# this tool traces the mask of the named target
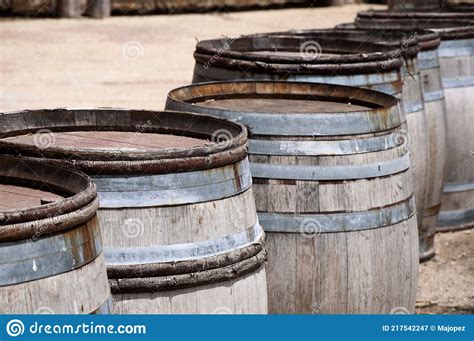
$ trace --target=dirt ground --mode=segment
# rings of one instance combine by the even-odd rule
[[[27,109],[62,107],[123,107],[139,109],[163,109],[168,90],[191,82],[194,64],[192,53],[197,39],[281,30],[332,27],[338,23],[352,21],[358,11],[382,6],[368,5],[349,5],[351,6],[307,9],[293,9],[226,13],[119,17],[97,20],[83,18],[74,20],[37,19],[33,20],[0,18],[0,38],[2,42],[0,57],[0,112]],[[434,259],[421,265],[417,309],[418,313],[474,313],[474,230],[452,233],[438,234],[436,242],[438,253]]]

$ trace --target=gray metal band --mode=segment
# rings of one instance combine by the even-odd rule
[[[438,218],[438,230],[445,230],[443,229],[449,230],[450,226],[455,228],[457,227],[460,229],[469,227],[474,226],[474,209],[466,209],[463,210],[440,211]]]
[[[474,190],[474,183],[448,183],[444,185],[443,190],[444,193],[450,193],[461,192],[470,191]]]
[[[426,70],[434,68],[438,68],[440,67],[438,54],[436,50],[432,50],[428,51],[423,51],[419,52],[418,57],[418,61],[420,70]]]
[[[407,200],[392,206],[364,212],[336,213],[306,214],[302,215],[266,213],[258,212],[259,219],[266,232],[300,233],[304,235],[339,232],[358,231],[379,228],[397,224],[407,220],[414,216],[416,210],[415,207],[414,197],[412,196]]]
[[[449,79],[443,78],[442,80],[443,88],[450,89],[448,88],[452,88],[467,87],[474,86],[474,77],[468,77],[464,78],[454,79]]]
[[[338,113],[318,114],[300,114],[296,113],[288,114],[274,114],[249,112],[244,115],[234,112],[221,111],[219,116],[233,120],[237,120],[242,123],[250,127],[253,134],[280,136],[331,136],[360,134],[377,132],[394,128],[401,125],[398,107],[392,107],[389,111],[384,119],[379,118],[376,113],[369,111],[354,112],[342,114]]]
[[[252,176],[255,178],[274,179],[289,180],[312,180],[316,181],[337,180],[362,179],[379,177],[398,173],[407,170],[410,166],[410,160],[408,152],[400,158],[387,161],[369,164],[353,165],[325,166],[311,165],[287,165],[260,163],[252,163],[251,168]]]
[[[245,191],[251,187],[251,178],[248,158],[237,163],[222,167],[207,170],[159,175],[139,176],[128,177],[124,176],[102,176],[94,177],[98,192],[100,208],[148,207],[156,206],[189,204],[217,200],[236,195]]]
[[[400,79],[400,74],[396,71],[392,71],[387,73],[360,74],[348,75],[329,75],[325,76],[321,75],[311,75],[299,74],[290,76],[289,80],[322,83],[338,85],[342,85],[362,87],[368,87],[372,88],[374,86],[382,86],[387,85]],[[390,92],[394,93],[394,88],[390,86]]]
[[[99,229],[97,224],[86,224],[64,233],[42,237],[35,241],[31,240],[32,239],[2,243],[0,249],[0,286],[12,285],[53,276],[79,268],[95,259],[102,252],[102,247]]]
[[[403,107],[404,105],[405,114],[411,114],[418,113],[424,110],[424,102],[412,102],[410,103],[404,103]]]
[[[360,154],[370,152],[386,150],[394,148],[402,143],[400,133],[392,133],[387,135],[362,139],[341,140],[335,141],[294,141],[260,140],[250,140],[250,153],[255,155],[283,155],[294,156],[298,155],[303,156],[342,155]]]
[[[442,41],[438,49],[439,53],[439,57],[455,57],[470,56],[474,55],[474,39],[466,39],[452,40]]]
[[[91,314],[95,315],[102,314],[112,314],[113,312],[113,300],[111,295],[109,295],[106,301],[94,311],[89,314]]]
[[[110,248],[105,248],[104,252],[107,266],[112,265],[136,265],[193,260],[210,257],[229,252],[261,241],[263,237],[263,231],[257,220],[255,225],[241,232],[214,240],[193,243],[165,245],[146,247]]]
[[[443,90],[439,90],[437,91],[425,92],[423,93],[423,97],[425,102],[430,102],[442,100],[444,99],[444,92]]]

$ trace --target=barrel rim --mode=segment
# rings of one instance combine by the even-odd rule
[[[30,238],[38,234],[45,235],[62,231],[77,226],[80,222],[88,220],[95,215],[97,209],[94,204],[97,200],[96,186],[87,175],[73,169],[46,164],[38,160],[25,157],[20,158],[6,155],[0,155],[0,177],[3,183],[13,179],[13,171],[15,178],[23,185],[45,185],[56,190],[61,190],[72,195],[55,202],[28,208],[7,210],[0,212],[0,242]],[[39,226],[31,223],[44,221]]]
[[[302,46],[309,41],[303,37],[279,36],[266,36],[266,34],[255,34],[231,38],[210,39],[199,41],[196,45],[194,56],[195,60],[204,64],[219,65],[234,68],[244,65],[246,70],[270,70],[277,73],[296,72],[303,73],[318,72],[331,74],[335,72],[344,74],[358,72],[364,73],[385,72],[398,69],[403,63],[401,56],[397,56],[396,50],[385,45],[370,43],[364,45],[366,50],[355,53],[346,53],[336,56],[319,56],[315,58],[307,59],[302,54],[301,58],[281,56],[276,56],[271,53],[264,55],[255,55],[249,54],[245,51],[230,50],[227,43],[231,40],[233,46],[236,41],[247,43],[251,49],[266,43],[268,48],[275,49],[275,43],[284,44],[285,48],[290,45],[301,51]],[[327,38],[322,34],[319,38],[319,44],[323,41],[327,44],[333,44],[340,43],[341,39]],[[359,48],[361,44],[347,39],[346,43],[355,44]]]
[[[401,51],[404,56],[411,58],[415,57],[419,51],[420,37],[417,35],[409,40],[405,40],[405,35],[398,30],[385,30],[385,35],[388,38],[393,38],[393,40],[383,41],[372,41],[368,38],[365,42],[352,38],[350,34],[362,34],[363,30],[355,27],[349,28],[344,26],[350,23],[343,23],[335,26],[334,28],[322,29],[291,30],[284,32],[274,32],[258,34],[262,36],[268,35],[277,36],[285,36],[304,37],[310,39],[317,39],[321,37],[332,39],[332,38],[353,41],[363,44],[372,44],[386,46],[397,50],[401,49],[401,42],[406,44]],[[431,35],[437,37],[436,32],[430,32]],[[380,28],[379,32],[384,31]],[[425,34],[429,34],[426,31]]]
[[[437,32],[442,40],[449,40],[466,38],[470,38],[474,37],[474,15],[470,17],[461,12],[390,12],[382,10],[359,11],[355,21],[357,26],[364,27],[378,25],[390,28],[417,28],[421,26],[427,29],[433,30]]]
[[[344,98],[352,100],[357,97],[351,95],[359,95],[360,100],[365,99],[366,103],[368,100],[362,95],[371,96],[373,101],[371,104],[379,106],[368,110],[359,110],[344,112],[344,114],[365,113],[375,112],[379,109],[388,109],[398,104],[396,97],[380,92],[372,90],[342,85],[337,85],[321,83],[303,82],[293,82],[262,80],[230,80],[228,81],[217,81],[198,83],[184,86],[176,88],[170,91],[167,96],[167,105],[172,102],[189,105],[198,106],[197,104],[190,102],[196,99],[205,97],[191,97],[190,89],[194,89],[198,92],[203,87],[210,88],[217,91],[211,94],[207,92],[205,98],[211,98],[230,94],[219,92],[223,85],[243,85],[243,91],[238,94],[255,94],[259,95],[270,94],[279,94],[289,96],[297,96],[297,94],[287,92],[288,88],[295,88],[303,90],[305,95],[312,96],[316,99],[317,94],[314,92],[328,90],[346,92]],[[276,87],[281,86],[283,90],[280,92],[267,92],[261,91],[268,89],[267,85],[273,85],[272,90]],[[213,112],[223,110],[218,108],[205,107],[209,112]],[[268,111],[252,111],[252,113],[261,114],[273,114]],[[312,113],[308,113],[308,115],[317,114],[333,114],[330,112],[316,112]],[[245,113],[249,111],[232,110],[226,109],[226,111],[230,111],[238,113]],[[351,90],[353,93],[346,93]],[[333,92],[329,94],[335,95]],[[308,90],[312,91],[309,94]]]
[[[240,123],[204,114],[163,110],[159,111],[106,108],[76,109],[58,108],[55,109],[29,110],[0,114],[0,126],[5,126],[0,131],[0,152],[10,154],[44,158],[46,163],[59,164],[72,166],[91,174],[102,172],[109,174],[139,173],[144,174],[162,174],[214,168],[245,159],[248,141],[246,127]],[[203,146],[188,148],[159,148],[155,151],[141,151],[137,149],[128,149],[124,151],[117,151],[95,150],[84,148],[72,148],[51,146],[47,148],[26,144],[5,141],[3,138],[34,132],[45,128],[52,132],[71,131],[112,131],[117,130],[138,131],[134,123],[145,123],[150,122],[154,132],[181,133],[189,136],[199,134],[209,139],[214,138],[213,133],[225,130],[227,140],[207,143]],[[78,115],[82,119],[89,114],[94,115],[98,113],[114,121],[100,127],[97,121],[82,123],[78,121]],[[182,128],[182,121],[191,121],[193,129],[187,128]],[[42,118],[46,114],[53,122],[44,124]],[[69,120],[63,117],[69,114]]]
[[[351,22],[347,23],[342,23],[335,26],[335,29],[344,31],[355,32],[359,31],[373,32],[377,31],[378,32],[388,33],[396,36],[397,31],[401,37],[403,33],[407,34],[409,33],[417,35],[420,51],[425,51],[437,49],[438,46],[440,45],[441,39],[438,33],[432,30],[419,28],[409,28],[405,29],[401,28],[386,28],[378,26],[373,28],[363,27],[357,27],[355,22]],[[394,44],[396,42],[392,41]]]

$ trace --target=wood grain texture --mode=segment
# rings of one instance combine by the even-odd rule
[[[0,314],[32,314],[36,313],[63,314],[88,314],[93,312],[105,302],[110,294],[105,267],[104,257],[101,255],[90,263],[78,269],[50,277],[11,286],[0,287]]]
[[[154,314],[262,314],[267,312],[266,281],[265,268],[264,266],[255,272],[234,280],[215,284],[186,289],[151,293],[129,294],[117,294],[113,295],[114,303],[114,312],[118,314],[141,314],[145,313]]]
[[[470,86],[451,88],[444,88],[447,111],[446,173],[445,180],[446,183],[474,183],[474,139],[470,138],[474,135],[474,126],[472,123],[474,120],[474,86]],[[443,80],[452,79],[474,79],[474,55],[467,56],[445,57],[440,58],[441,73]],[[450,210],[474,210],[474,190],[456,193],[443,193],[441,211]],[[464,227],[474,227],[474,221],[463,226]],[[453,225],[451,229],[455,229],[460,226]]]

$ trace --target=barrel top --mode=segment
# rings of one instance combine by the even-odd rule
[[[40,206],[40,205],[61,200],[64,197],[46,190],[29,188],[23,186],[4,184],[0,183],[0,211],[24,209]]]
[[[59,109],[24,111],[0,115],[0,153],[17,154],[43,158],[48,162],[70,165],[83,170],[90,175],[105,174],[128,174],[132,175],[151,174],[161,174],[213,168],[244,159],[246,155],[247,141],[247,131],[241,124],[206,115],[179,112],[134,110],[102,108],[98,109]]]
[[[95,214],[98,206],[96,189],[95,185],[87,175],[66,167],[62,167],[26,157],[17,157],[0,155],[0,242],[30,238],[34,236],[39,239],[41,236],[59,232],[75,226],[81,222],[90,220]]]
[[[417,29],[421,27],[437,32],[442,40],[454,40],[474,37],[474,11],[455,12],[454,10],[435,12],[391,12],[380,10],[359,11],[356,20],[357,27],[380,27],[398,29]]]
[[[303,73],[349,74],[362,73],[384,72],[398,69],[404,61],[395,52],[392,46],[370,43],[363,43],[343,38],[343,34],[327,37],[323,32],[308,39],[307,37],[287,36],[280,36],[264,34],[243,36],[236,38],[227,38],[204,40],[197,43],[194,55],[197,61],[209,66],[222,66],[230,68],[244,68],[244,70],[257,70],[269,72],[284,73],[290,72]]]
[[[159,149],[174,148],[190,148],[198,146],[202,146],[210,142],[209,140],[169,134],[161,134],[113,131],[73,131],[71,132],[52,132],[50,136],[56,147],[77,148],[81,148],[93,150],[107,150],[121,148],[133,149],[138,148],[142,150],[151,151]],[[4,141],[33,145],[37,142],[35,138],[35,134],[29,133],[29,134],[10,137],[5,138]]]
[[[395,97],[379,92],[352,87],[317,83],[309,83],[274,81],[228,81],[204,83],[187,86],[173,90],[168,94],[167,103],[168,108],[201,112],[234,119],[244,122],[249,125],[252,133],[265,135],[277,130],[284,132],[286,128],[289,133],[297,134],[296,131],[301,131],[303,135],[333,135],[358,134],[359,130],[367,132],[387,130],[400,125],[398,102]],[[309,124],[322,124],[321,129],[317,127],[304,127],[298,126],[301,119]],[[266,120],[278,120],[284,126],[274,127],[269,127]],[[349,122],[353,121],[361,126],[350,129]],[[344,128],[339,129],[339,124],[345,124]]]

